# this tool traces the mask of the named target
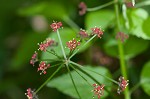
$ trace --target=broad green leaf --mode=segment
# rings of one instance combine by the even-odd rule
[[[30,16],[39,15],[43,15],[47,17],[51,17],[60,18],[60,19],[64,17],[63,16],[67,15],[66,14],[65,8],[60,4],[57,2],[58,3],[50,2],[40,2],[42,3],[38,3],[31,6],[25,8],[19,9],[18,13],[23,16]]]
[[[15,54],[15,55],[12,60],[12,67],[9,68],[12,69],[19,69],[23,66],[25,66],[22,64],[29,63],[30,60],[34,52],[35,51],[39,48],[38,47],[37,43],[41,42],[46,36],[45,34],[29,33],[31,34],[26,35],[22,41],[20,45],[20,46]]]
[[[131,23],[130,27],[131,25],[130,30],[130,34],[134,35],[140,38],[147,39],[145,40],[150,40],[150,37],[145,34],[142,28],[143,23],[148,17],[148,13],[143,9],[136,9],[134,10],[133,10],[129,13],[130,25]]]
[[[141,53],[147,49],[149,45],[149,42],[145,40],[138,38],[134,36],[130,36],[124,43],[124,50],[125,58],[127,59],[132,58]],[[108,55],[116,57],[120,57],[118,55],[118,44],[117,40],[113,39],[112,39],[108,41],[104,46],[105,51]]]
[[[66,42],[70,41],[71,40],[76,37],[76,34],[72,29],[66,28],[62,29],[61,28],[59,32],[60,34],[60,35],[64,48],[66,54],[68,55],[70,51],[67,47],[66,49]],[[60,44],[59,43],[58,36],[57,38],[57,34],[58,33],[54,32],[50,34],[49,37],[50,38],[54,39],[57,43],[58,41],[58,46],[53,48],[56,53],[60,56],[63,56]],[[43,52],[42,57],[42,59],[56,59],[57,57],[53,55],[51,55],[51,54],[47,52]],[[92,43],[88,43],[87,46],[83,47],[79,52],[81,52],[88,48],[91,44]],[[84,41],[82,42],[81,43],[79,47],[78,45],[78,48],[84,44],[86,42]],[[78,40],[77,38],[76,40]]]
[[[150,37],[150,17],[148,17],[144,22],[142,27],[145,34]]]
[[[63,75],[53,79],[47,84],[48,87],[52,87],[57,89],[63,93],[73,97],[74,98],[78,98],[78,96],[71,81],[71,79],[68,73],[67,74],[63,74]],[[76,71],[72,71],[71,73],[75,82],[75,86],[76,85],[80,95],[82,99],[92,99],[92,98],[94,94],[94,93],[91,92],[92,89],[93,91],[93,87],[88,84]],[[104,86],[106,87],[110,90],[111,90],[112,82],[109,81],[103,77],[90,71],[87,71],[86,68],[99,73],[111,78],[111,74],[110,73],[106,68],[102,67],[94,67],[86,66],[82,68],[86,71],[101,83],[106,85]],[[91,85],[95,83],[95,82],[86,75],[79,71],[79,72]],[[106,97],[108,94],[105,90],[104,94],[105,95],[100,98],[102,98]]]
[[[150,96],[150,72],[149,74],[150,66],[150,61],[148,62],[144,65],[144,66],[142,70],[141,77],[141,85],[143,89],[145,92],[146,93]]]
[[[86,25],[85,23],[86,27],[87,30],[88,28],[88,30],[93,27],[98,26],[98,27],[102,27],[102,29],[106,29],[112,22],[112,21],[115,17],[115,13],[113,11],[109,10],[101,10],[99,11],[93,12],[89,12],[86,17],[85,21]]]

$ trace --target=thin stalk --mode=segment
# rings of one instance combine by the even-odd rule
[[[101,76],[114,83],[118,85],[118,82],[106,76],[96,72],[92,70],[90,70],[86,68],[83,69],[85,69],[92,72],[97,74]]]
[[[92,8],[87,8],[87,11],[94,11],[99,10],[106,7],[111,5],[115,3],[116,3],[116,1],[112,1],[110,2],[109,2],[105,4]]]
[[[80,27],[71,19],[67,16],[64,16],[63,19],[65,21],[76,33],[79,32]]]
[[[38,59],[38,61],[46,61],[55,62],[57,61],[60,62],[64,60],[56,59],[58,60],[54,59]]]
[[[92,87],[92,85],[88,82],[86,78],[81,75],[76,69],[77,68],[73,68],[75,67],[71,64],[70,63],[71,68],[77,72],[79,76],[83,78],[85,81],[86,82]]]
[[[121,71],[122,75],[126,78],[124,79],[128,79],[127,76],[127,72],[125,64],[124,54],[123,45],[121,41],[119,39],[118,42],[118,48],[120,61]],[[120,23],[119,14],[119,8],[117,2],[114,7],[115,7],[115,10],[117,22],[117,27],[120,32],[121,30],[120,25],[121,27]],[[125,91],[124,90],[125,98],[126,99],[130,99],[129,89],[127,85],[127,87]],[[119,0],[114,0],[116,2]]]
[[[150,0],[145,0],[147,1],[143,1],[139,3],[135,4],[136,9],[137,8],[150,5]]]
[[[53,65],[48,68],[52,68],[57,66],[63,63],[59,63],[54,65]]]
[[[84,67],[72,61],[69,61],[69,63],[74,64],[72,65],[76,66],[77,69],[89,77],[95,82],[99,85],[100,85],[102,84],[98,81],[91,75],[82,69],[80,68],[82,67]],[[109,90],[105,88],[105,92],[106,90],[110,95],[112,97],[115,99],[117,98],[109,91]]]
[[[55,56],[60,59],[61,57],[57,55],[57,54],[52,52],[48,50],[45,51]]]
[[[92,37],[85,43],[77,50],[69,57],[69,60],[81,49],[86,45],[93,39],[98,35],[95,35]]]
[[[57,28],[57,34],[61,48],[63,55],[65,60],[67,60],[67,59],[63,46],[62,41],[60,37],[59,30]]]
[[[43,83],[35,92],[36,94],[40,89],[41,91],[41,87],[42,89],[49,81],[58,71],[62,68],[63,64],[59,67],[58,67],[56,71]]]
[[[81,97],[78,91],[74,81],[69,68],[66,64],[67,69],[69,73],[69,75],[72,81],[74,87],[80,99],[81,99]]]

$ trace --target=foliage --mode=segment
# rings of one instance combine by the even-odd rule
[[[150,65],[149,61],[150,51],[149,43],[150,37],[150,30],[149,26],[150,22],[150,9],[150,4],[149,0],[136,0],[134,7],[127,7],[123,9],[124,2],[121,0],[115,4],[114,1],[110,0],[102,1],[104,0],[96,0],[92,1],[88,0],[84,0],[85,3],[88,9],[86,13],[85,15],[81,16],[78,15],[78,4],[82,1],[68,0],[46,0],[42,1],[32,0],[34,1],[26,0],[20,0],[6,1],[2,0],[0,3],[0,10],[1,14],[0,19],[0,31],[1,35],[0,38],[2,46],[0,50],[0,58],[1,62],[0,71],[0,99],[23,99],[27,97],[24,95],[26,88],[31,87],[35,91],[46,81],[47,86],[45,87],[37,93],[39,98],[42,99],[57,98],[66,99],[77,98],[78,95],[71,80],[69,76],[69,72],[66,72],[67,69],[61,68],[61,71],[56,74],[51,80],[45,81],[50,77],[56,72],[57,68],[62,65],[54,66],[58,64],[57,57],[47,52],[42,52],[38,51],[38,43],[42,42],[44,39],[49,37],[53,39],[58,42],[58,46],[54,48],[55,52],[62,58],[63,56],[62,49],[56,34],[49,27],[46,31],[36,29],[45,26],[46,29],[54,20],[62,21],[63,25],[63,28],[59,30],[62,41],[65,51],[66,55],[69,56],[69,50],[66,46],[66,42],[74,38],[80,40],[80,38],[76,38],[76,33],[77,35],[81,26],[84,30],[85,28],[88,33],[92,33],[90,29],[96,26],[101,27],[104,33],[101,39],[97,38],[90,42],[79,51],[79,52],[70,60],[80,64],[84,64],[85,71],[89,74],[93,75],[96,80],[105,84],[108,91],[107,93],[106,89],[102,98],[110,99],[108,98],[115,98],[117,96],[118,99],[126,98],[127,92],[132,98],[141,99],[148,99],[150,96],[150,82],[149,84],[150,76],[148,71]],[[93,94],[91,91],[92,87],[71,67],[71,73],[76,85],[77,89],[79,90],[79,94],[81,94],[82,99],[92,98]],[[47,75],[40,75],[36,72],[35,68],[37,67],[39,62],[36,63],[34,69],[29,63],[31,57],[35,50],[39,52],[39,56],[40,60],[51,59],[57,60],[48,62],[55,68],[48,68]],[[124,94],[125,95],[117,95],[116,92],[118,86],[114,86],[110,80],[114,79],[118,81],[118,77],[121,75],[126,75],[129,80],[129,86]],[[119,42],[115,37],[118,32],[123,32],[130,37],[123,42]],[[95,82],[84,73],[77,69],[80,74],[88,80],[91,85]],[[96,11],[88,11],[91,7],[92,8],[96,6],[102,7]],[[117,17],[114,5],[118,5],[119,18]],[[41,22],[33,20],[38,16],[40,16]],[[88,40],[81,40],[82,41],[80,46],[84,45]],[[125,73],[122,68],[122,61],[124,59]],[[121,60],[121,51],[118,49],[121,48],[123,52],[123,56]],[[118,28],[118,24],[117,20],[120,20],[120,25]],[[87,70],[92,70],[97,72],[97,74]],[[98,74],[103,74],[103,76],[99,75]],[[107,79],[108,76],[111,79]],[[41,17],[45,19],[44,21]],[[58,61],[63,62],[65,61]]]

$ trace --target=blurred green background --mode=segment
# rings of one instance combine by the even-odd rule
[[[90,47],[85,48],[85,50],[78,54],[73,60],[79,63],[84,64],[88,64],[97,66],[101,66],[105,68],[111,72],[112,78],[117,79],[120,74],[119,63],[117,49],[117,41],[115,40],[116,28],[116,22],[114,9],[114,5],[105,8],[98,11],[92,12],[88,12],[83,16],[79,16],[78,11],[78,5],[82,0],[1,0],[0,3],[0,61],[0,99],[26,99],[25,93],[27,88],[37,89],[46,79],[48,75],[41,76],[37,73],[35,68],[29,64],[31,57],[34,52],[38,47],[37,43],[43,41],[52,31],[49,26],[53,21],[53,20],[62,21],[63,27],[69,29],[63,31],[71,31],[74,33],[78,31],[78,27],[83,28],[88,30],[95,25],[100,26],[106,31],[103,38],[99,40],[95,40]],[[145,1],[150,1],[148,0],[136,0],[137,5],[139,3],[139,8],[127,8],[126,13],[128,20],[125,20],[125,15],[121,14],[125,11],[120,10],[120,19],[122,24],[121,27],[123,31],[129,35],[129,39],[124,43],[125,57],[127,62],[129,78],[130,82],[130,88],[134,87],[137,84],[138,87],[134,91],[132,95],[132,99],[146,99],[150,98],[150,82],[149,84],[150,76],[149,70],[150,68],[150,41],[149,43],[150,37],[150,6],[144,6],[150,3],[142,3]],[[64,94],[56,89],[45,86],[38,94],[40,99],[72,99],[71,96]],[[89,7],[93,7],[101,5],[111,1],[112,0],[83,0],[87,5]],[[50,74],[56,68],[49,70]],[[117,98],[122,99],[123,95],[121,95]],[[110,98],[109,94],[106,99]],[[122,8],[121,4],[119,7]]]

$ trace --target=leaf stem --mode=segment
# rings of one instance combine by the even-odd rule
[[[105,4],[92,8],[87,8],[87,11],[94,11],[99,10],[113,4],[117,2],[116,1],[112,1],[110,2],[109,2]]]
[[[62,68],[63,64],[59,67],[58,67],[56,71],[43,83],[35,92],[36,93],[40,90],[42,89],[40,88],[43,88],[54,75]]]
[[[63,46],[62,41],[60,37],[59,30],[57,28],[57,34],[61,48],[63,55],[65,60],[67,60],[67,59]]]
[[[86,45],[93,39],[96,37],[96,34],[93,36],[85,43],[77,50],[69,57],[69,60],[81,49]]]
[[[81,97],[78,91],[74,81],[69,68],[66,64],[67,69],[69,73],[69,75],[72,81],[74,87],[80,99],[81,99]]]
[[[127,72],[125,64],[124,54],[123,45],[121,41],[119,39],[118,42],[118,48],[120,61],[121,71],[122,75],[126,78],[124,79],[128,79],[127,76]],[[119,12],[119,8],[117,3],[114,5],[115,9],[117,23],[117,27],[120,32],[121,30],[121,26],[120,28],[121,24],[120,26]],[[125,98],[126,99],[130,99],[129,89],[127,85],[127,87],[125,91],[124,90]],[[116,2],[119,0],[114,0]]]

